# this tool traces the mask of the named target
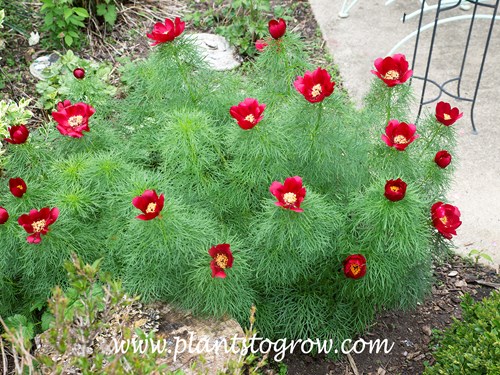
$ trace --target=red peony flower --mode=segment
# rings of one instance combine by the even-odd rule
[[[376,70],[371,70],[372,73],[378,76],[381,80],[385,82],[388,87],[392,87],[396,85],[405,83],[412,75],[413,71],[408,69],[409,65],[404,55],[400,54],[396,54],[391,57],[381,58],[376,59],[374,63]]]
[[[399,178],[396,180],[387,180],[385,187],[385,192],[384,194],[387,199],[394,202],[397,201],[402,200],[405,196],[407,185],[406,183]]]
[[[229,244],[220,244],[210,248],[208,252],[213,259],[210,264],[212,272],[212,279],[217,277],[222,278],[226,277],[225,268],[231,268],[233,264],[233,256]]]
[[[463,116],[463,112],[462,114],[457,107],[452,108],[450,104],[446,102],[440,101],[442,102],[437,103],[435,116],[438,122],[439,122],[446,126],[449,126],[455,123],[459,119]]]
[[[245,100],[237,105],[230,108],[230,114],[235,120],[236,118],[238,124],[242,129],[247,130],[251,129],[258,123],[263,119],[263,113],[266,107],[266,104],[259,104],[257,100],[252,98],[246,98]]]
[[[347,257],[343,262],[344,273],[346,277],[354,279],[358,279],[362,277],[366,274],[366,258],[361,254],[355,254]]]
[[[294,84],[295,88],[305,97],[305,99],[312,103],[321,102],[326,97],[330,96],[334,90],[335,82],[331,81],[331,78],[327,71],[319,67],[313,72],[306,71],[303,77],[298,76]]]
[[[286,30],[286,25],[285,21],[281,18],[278,20],[273,19],[269,21],[268,26],[270,35],[275,39],[279,39],[280,38],[285,34]]]
[[[449,152],[445,150],[441,150],[436,153],[435,158],[434,160],[437,165],[442,168],[446,168],[451,162],[452,158],[451,154],[447,153]]]
[[[132,204],[137,208],[143,212],[143,214],[137,216],[136,218],[142,220],[151,220],[159,216],[164,206],[164,196],[162,193],[159,197],[155,190],[147,190],[140,196],[136,197],[132,200]]]
[[[270,187],[270,191],[278,200],[274,205],[297,212],[303,212],[300,206],[304,199],[306,194],[306,190],[303,186],[302,182],[302,178],[298,176],[286,178],[283,185],[277,181],[273,182]]]
[[[174,21],[166,18],[164,23],[159,22],[155,24],[151,33],[147,34],[147,37],[153,40],[155,42],[151,46],[167,42],[173,41],[177,37],[182,34],[185,28],[185,22],[181,21],[179,17],[176,17]]]
[[[75,68],[73,72],[74,77],[78,79],[83,79],[85,76],[85,70],[82,68]]]
[[[1,207],[0,208],[0,225],[2,225],[6,223],[8,221],[9,217],[8,211],[5,208]]]
[[[14,144],[21,144],[25,143],[28,138],[29,134],[29,131],[25,125],[21,125],[17,126],[13,126],[8,128],[9,134],[10,134],[10,138],[5,138],[4,140],[9,143]]]
[[[52,112],[53,119],[58,123],[57,128],[61,134],[75,138],[79,138],[83,137],[83,131],[89,132],[88,119],[95,113],[95,109],[91,106],[85,103],[81,102],[72,105],[68,99],[63,102],[58,103],[57,107],[58,111],[56,112]]]
[[[268,46],[268,43],[265,42],[265,40],[260,39],[256,41],[255,44],[256,49],[261,52]]]
[[[26,231],[26,232],[31,235],[26,238],[29,243],[37,243],[41,242],[41,235],[47,234],[49,230],[49,226],[54,223],[57,219],[59,215],[59,208],[51,208],[45,207],[39,211],[35,209],[31,210],[28,214],[24,214],[18,218],[18,222]]]
[[[459,209],[455,206],[449,204],[445,204],[441,202],[436,202],[431,208],[431,216],[434,226],[445,238],[450,239],[452,238],[452,235],[456,235],[456,230],[462,223],[460,220],[460,213]]]
[[[11,192],[15,197],[20,198],[25,194],[27,190],[27,186],[25,182],[22,178],[11,178],[9,181],[9,188]]]
[[[416,126],[413,124],[409,124],[395,120],[390,120],[385,130],[385,134],[382,135],[381,138],[389,147],[393,147],[400,151],[404,151],[409,144],[419,137],[419,135],[415,134],[416,130]]]

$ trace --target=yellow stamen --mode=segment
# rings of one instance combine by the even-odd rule
[[[399,144],[408,144],[409,142],[403,135],[399,135],[395,137],[394,138],[394,143]]]
[[[451,116],[450,115],[445,113],[443,116],[445,120],[450,120],[451,118]]]
[[[289,193],[285,193],[283,197],[284,202],[291,205],[295,203],[297,200],[297,195],[291,192],[287,192]]]
[[[384,79],[391,80],[395,80],[399,79],[400,76],[398,72],[394,70],[389,70],[383,77]]]
[[[255,122],[255,118],[253,114],[250,114],[246,116],[245,119],[247,121],[251,123],[254,123]]]
[[[317,84],[312,87],[312,89],[311,94],[314,99],[322,93],[322,88],[321,84]]]
[[[146,209],[146,213],[154,213],[156,209],[157,205],[156,203],[152,202],[150,203],[149,203]]]
[[[18,185],[17,188],[21,190],[25,189],[24,188],[22,185]]]
[[[83,121],[83,117],[80,115],[76,115],[78,116],[73,116],[68,119],[68,122],[71,127],[73,127],[81,125]]]
[[[32,223],[32,226],[35,233],[39,233],[40,232],[45,228],[46,222],[43,218],[42,220],[37,221]]]
[[[352,264],[350,267],[350,269],[351,273],[355,276],[361,272],[361,268],[359,264]]]
[[[228,257],[224,254],[220,253],[218,253],[215,258],[215,261],[218,267],[222,269],[225,269],[227,266],[228,261]]]
[[[439,219],[444,225],[446,225],[448,221],[448,218],[445,216],[443,216],[443,217]]]
[[[390,190],[394,192],[399,192],[401,190],[400,187],[396,186],[392,185],[394,186],[390,186]]]

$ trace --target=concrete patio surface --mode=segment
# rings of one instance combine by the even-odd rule
[[[500,44],[500,20],[496,20],[475,109],[475,123],[478,131],[477,135],[472,134],[469,103],[443,95],[441,99],[459,107],[464,113],[464,117],[455,124],[458,130],[458,147],[453,162],[456,168],[452,188],[448,195],[449,202],[459,207],[462,214],[462,225],[458,230],[454,242],[459,253],[466,255],[473,249],[483,250],[494,259],[496,268],[500,263]],[[408,14],[421,8],[418,0],[398,0],[387,6],[380,0],[361,0],[351,9],[349,17],[342,19],[338,16],[343,0],[310,0],[311,6],[330,51],[339,67],[344,83],[354,100],[359,104],[369,87],[369,83],[373,76],[370,72],[377,57],[385,57],[400,40],[417,29],[418,17],[402,23],[401,19],[404,13]],[[470,20],[438,25],[429,77],[441,83],[459,75]],[[462,87],[462,95],[469,97],[473,95],[490,20],[477,19],[469,51]],[[431,30],[423,32],[417,57],[414,75],[424,76],[431,36]],[[395,52],[405,54],[408,60],[412,61],[415,39],[411,39]],[[472,10],[453,9],[443,17],[472,14]],[[438,91],[429,84],[425,99],[434,98]],[[422,81],[413,80],[416,97],[420,98]],[[429,12],[424,19],[423,25],[434,21],[434,12]],[[482,14],[492,14],[490,9],[477,11]],[[433,112],[435,103],[423,108]],[[437,4],[437,0],[429,0],[429,4]],[[418,108],[416,104],[413,109],[416,116]]]

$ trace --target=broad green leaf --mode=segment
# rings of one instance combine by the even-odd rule
[[[84,8],[76,7],[78,8],[73,8],[76,14],[77,14],[82,17],[87,18],[89,17],[89,15],[88,11]]]

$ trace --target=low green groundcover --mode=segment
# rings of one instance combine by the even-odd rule
[[[474,303],[473,298],[467,295],[462,303],[463,313],[463,321],[455,320],[450,328],[443,332],[442,337],[438,338],[437,349],[433,354],[436,362],[432,367],[426,368],[424,375],[451,374],[458,374],[491,375],[500,374],[500,292],[494,292],[489,298],[485,298],[482,302]]]

